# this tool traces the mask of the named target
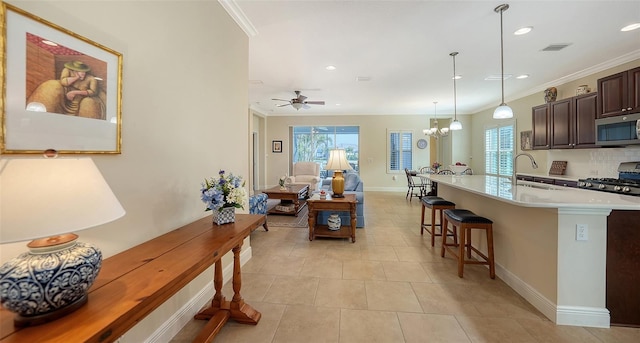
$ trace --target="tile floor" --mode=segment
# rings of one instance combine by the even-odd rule
[[[599,342],[640,343],[640,329],[617,327],[608,329],[556,326],[497,277],[492,281],[485,266],[465,265],[464,279],[458,278],[456,265],[451,257],[441,258],[438,249],[431,248],[428,233],[421,237],[419,227],[421,206],[419,200],[407,201],[404,193],[366,192],[366,227],[357,231],[357,242],[353,244],[345,239],[317,239],[310,243],[307,229],[270,227],[268,232],[256,229],[250,237],[254,257],[243,266],[242,295],[247,302],[263,314],[258,326],[241,325],[230,320],[216,338],[215,342],[343,342]],[[193,320],[171,342],[190,342],[206,322]],[[234,294],[228,282],[222,291],[228,298]]]

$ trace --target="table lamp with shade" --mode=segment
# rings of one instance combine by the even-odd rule
[[[17,314],[13,321],[16,326],[38,325],[56,319],[74,311],[86,303],[89,289],[96,278],[102,264],[102,254],[98,248],[90,244],[78,242],[75,232],[110,222],[123,216],[125,212],[91,158],[15,158],[0,160],[0,244],[32,240],[28,245],[29,251],[4,263],[0,268],[0,301],[3,307]]]
[[[325,167],[326,170],[334,170],[332,181],[332,189],[334,198],[340,198],[344,197],[344,183],[343,170],[353,170],[347,159],[346,155],[346,151],[343,149],[332,149],[327,163]]]

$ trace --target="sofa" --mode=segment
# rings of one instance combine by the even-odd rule
[[[363,183],[358,173],[354,172],[348,172],[344,174],[345,182],[345,189],[344,194],[355,194],[358,202],[356,206],[356,221],[357,219],[356,227],[361,228],[365,226],[364,209],[364,200]],[[319,211],[317,222],[322,225],[327,225],[329,216],[334,212],[330,211]],[[340,216],[342,224],[343,225],[350,222],[351,218],[349,212],[335,212]],[[331,191],[331,178],[323,180],[322,189],[329,192]]]
[[[321,180],[320,175],[320,165],[315,162],[298,162],[293,165],[292,175],[287,178],[286,183],[289,184],[309,184],[309,194],[319,189]]]

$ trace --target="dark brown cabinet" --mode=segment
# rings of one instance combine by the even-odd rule
[[[549,103],[550,121],[550,144],[552,149],[567,148],[572,148],[575,134],[575,125],[574,112],[572,104],[572,98]]]
[[[548,104],[544,104],[532,108],[532,132],[533,138],[532,145],[532,149],[536,150],[549,149],[550,145],[550,127],[549,122],[550,118],[549,113],[549,108]]]
[[[607,220],[607,246],[606,269],[606,307],[610,311],[611,325],[629,326],[640,327],[640,294],[638,286],[640,282],[640,211],[629,211],[613,210]]]
[[[602,78],[598,80],[598,92],[600,95],[598,98],[598,118],[613,116],[623,115],[627,113],[632,113],[640,111],[640,67]]]
[[[536,137],[536,132],[545,132],[547,148],[556,149],[587,148],[596,147],[595,142],[596,132],[595,125],[595,121],[597,113],[597,103],[598,93],[590,93],[534,107],[532,115],[533,117],[533,123],[534,149],[536,149],[535,144],[540,143],[538,149],[545,149],[543,146],[543,137]],[[546,124],[548,129],[543,131],[545,123],[544,118],[548,118]]]

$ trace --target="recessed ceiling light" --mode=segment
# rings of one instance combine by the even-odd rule
[[[457,79],[455,80],[460,79],[463,77],[460,75],[456,75],[451,79]]]
[[[340,103],[336,103],[335,106],[341,106],[341,104]]]
[[[357,78],[356,76],[356,81],[360,82],[364,82],[371,81],[371,77],[365,76],[358,76]]]
[[[525,79],[529,77],[529,74],[523,74],[516,77],[518,79]]]
[[[640,28],[640,23],[634,23],[629,25],[628,25],[622,28],[621,31],[625,32],[627,31],[631,31]]]
[[[336,67],[332,65],[329,65],[325,67],[325,69],[331,71],[336,70]]]
[[[532,31],[533,27],[531,26],[526,26],[528,27],[524,27],[520,28],[514,32],[514,35],[523,35],[528,33]]]

